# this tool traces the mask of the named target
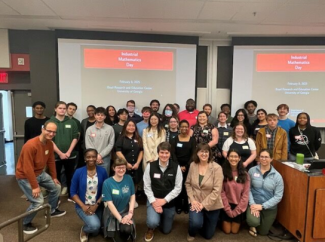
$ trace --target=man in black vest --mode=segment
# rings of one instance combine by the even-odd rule
[[[170,159],[171,145],[167,142],[163,142],[158,145],[158,155],[159,159],[150,163],[146,168],[143,179],[144,181],[144,190],[148,199],[147,210],[147,223],[148,229],[145,235],[145,241],[150,242],[154,236],[154,229],[160,225],[162,233],[167,234],[171,232],[175,211],[175,204],[174,199],[178,196],[181,191],[182,185],[182,173],[178,164]]]

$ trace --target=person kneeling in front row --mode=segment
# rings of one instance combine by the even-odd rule
[[[152,240],[154,236],[154,229],[159,226],[160,226],[162,233],[167,234],[171,232],[175,211],[175,204],[174,199],[180,194],[182,187],[182,173],[178,164],[170,159],[171,153],[171,145],[167,142],[163,142],[158,145],[158,160],[152,162],[147,165],[144,175],[144,190],[148,199],[147,206],[147,224],[148,228],[144,239],[148,242]]]
[[[251,188],[249,196],[249,206],[246,213],[247,217],[247,223],[250,227],[249,233],[253,236],[257,236],[257,233],[261,235],[267,235],[276,217],[277,213],[277,205],[282,199],[284,188],[283,180],[282,177],[275,169],[271,164],[272,158],[272,152],[266,149],[262,149],[259,155],[260,165],[251,168],[248,173],[250,177],[251,183]]]

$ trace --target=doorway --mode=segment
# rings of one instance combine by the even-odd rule
[[[32,116],[31,94],[30,90],[18,90],[12,91],[8,91],[0,91],[2,95],[2,102],[1,107],[3,111],[2,114],[0,111],[0,119],[2,118],[3,122],[4,138],[5,142],[4,149],[4,153],[5,159],[4,163],[0,168],[0,175],[15,175],[15,169],[21,149],[24,143],[24,124],[26,120]],[[0,124],[1,127],[1,121]],[[1,133],[0,136],[1,139]],[[0,143],[1,146],[1,140]]]

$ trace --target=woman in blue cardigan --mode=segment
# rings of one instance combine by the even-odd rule
[[[76,170],[72,179],[70,193],[71,191],[71,198],[76,202],[75,208],[77,213],[79,217],[83,220],[84,224],[81,229],[80,236],[80,241],[84,242],[88,241],[88,235],[90,234],[97,235],[101,226],[101,219],[103,211],[102,196],[102,186],[104,182],[107,178],[107,173],[105,169],[96,165],[97,156],[98,152],[94,149],[86,149],[84,156],[86,166],[83,167]]]

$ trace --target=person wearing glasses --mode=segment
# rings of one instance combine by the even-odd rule
[[[247,223],[250,227],[249,234],[255,237],[259,234],[262,235],[267,235],[272,225],[276,218],[277,214],[277,204],[281,201],[283,196],[284,186],[282,177],[271,164],[273,157],[272,152],[266,149],[262,149],[259,154],[260,164],[251,168],[248,173],[250,177],[251,183],[251,187],[249,197],[249,205],[246,214]]]
[[[179,121],[177,117],[171,117],[169,120],[169,124],[167,129],[166,132],[166,141],[170,143],[171,143],[171,142],[179,133],[179,128],[178,130],[179,122]]]
[[[103,204],[101,203],[102,197],[102,188],[104,181],[108,178],[107,173],[105,168],[96,165],[98,154],[96,149],[89,148],[85,150],[84,155],[84,160],[87,165],[76,170],[72,179],[71,187],[70,191],[72,200],[76,203],[75,208],[76,212],[80,218],[84,223],[81,229],[80,234],[80,241],[84,242],[88,241],[88,234],[97,235],[101,226],[101,221],[103,210]]]
[[[202,143],[197,145],[193,161],[190,166],[188,175],[185,184],[190,204],[189,223],[187,241],[193,241],[198,233],[200,233],[202,237],[208,240],[212,238],[215,232],[220,212],[223,206],[221,195],[223,179],[223,175],[222,168],[214,161],[211,149],[209,145],[205,143]]]
[[[245,109],[238,109],[235,114],[234,118],[232,119],[231,124],[230,126],[234,128],[237,124],[241,124],[245,126],[246,130],[247,133],[249,137],[252,135],[252,127],[249,121],[249,119],[247,113]]]
[[[41,134],[27,141],[22,148],[18,161],[16,169],[16,178],[19,186],[30,202],[31,204],[27,210],[30,211],[39,207],[44,203],[44,198],[40,189],[41,186],[48,190],[48,202],[51,206],[51,217],[59,217],[65,215],[66,211],[61,211],[57,209],[59,196],[61,191],[61,187],[57,177],[56,166],[55,168],[54,152],[52,140],[57,131],[57,124],[51,121],[47,121],[41,130]],[[23,232],[27,234],[34,234],[38,229],[31,223],[36,214],[34,213],[23,218]],[[49,174],[44,171],[46,166],[49,168]]]
[[[105,205],[103,217],[104,225],[104,237],[108,237],[113,238],[113,241],[119,242],[123,242],[128,240],[130,237],[132,242],[136,237],[136,232],[133,217],[134,208],[135,204],[135,191],[133,181],[130,175],[125,174],[127,167],[128,162],[124,159],[116,158],[113,165],[114,175],[106,180],[103,185],[102,194],[102,199]]]

